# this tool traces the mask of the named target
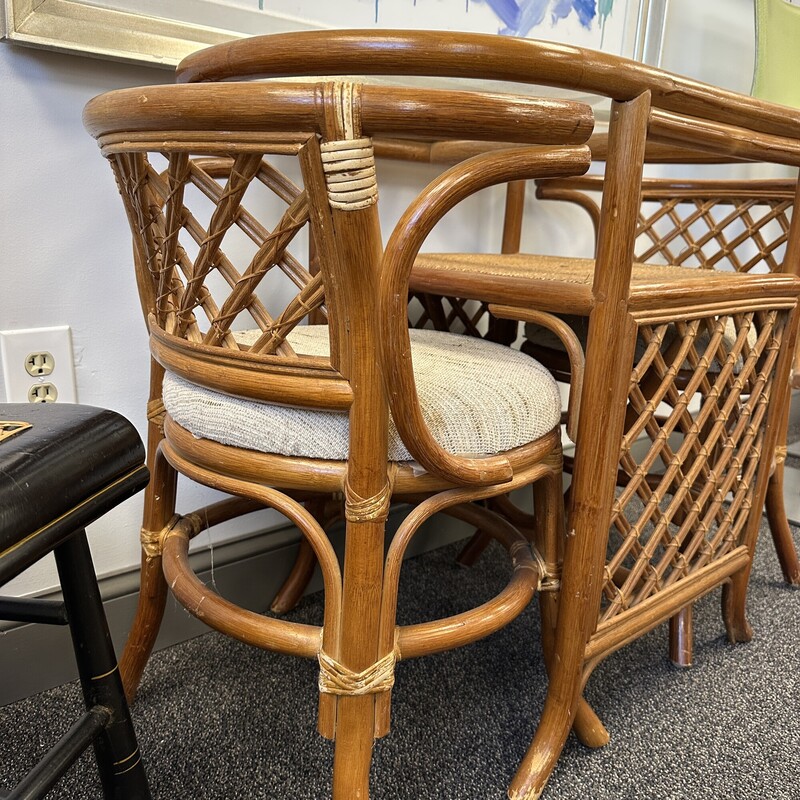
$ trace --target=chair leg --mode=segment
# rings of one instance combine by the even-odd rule
[[[770,530],[785,582],[791,585],[800,585],[800,560],[792,536],[785,508],[784,495],[784,475],[786,452],[786,442],[788,430],[791,399],[791,387],[787,387],[787,395],[776,434],[778,445],[776,449],[773,470],[768,483],[765,505]]]
[[[580,699],[581,685],[580,659],[572,658],[569,664],[562,661],[552,675],[542,715],[532,743],[511,783],[508,793],[510,800],[538,800],[563,748],[573,724],[573,718]]]
[[[287,613],[296,607],[312,578],[317,564],[317,560],[312,548],[306,539],[302,538],[299,544],[297,556],[289,574],[273,599],[271,606],[271,611],[279,615]]]
[[[492,537],[478,528],[460,551],[456,558],[456,562],[460,565],[466,568],[472,567],[492,541]]]
[[[682,609],[669,620],[669,658],[676,666],[685,667],[692,667],[693,649],[693,606],[690,604]]]
[[[124,695],[122,682],[106,621],[85,532],[81,530],[54,551],[75,651],[79,674],[87,709],[91,711],[99,706],[110,713],[110,719],[94,743],[105,800],[147,800],[151,797],[128,707]]]
[[[318,561],[311,546],[306,538],[302,536],[295,561],[289,574],[273,599],[271,606],[271,611],[276,614],[284,614],[294,609],[299,602],[307,588],[314,574]],[[340,516],[340,504],[332,502],[329,498],[320,496],[316,499],[306,501],[305,507],[319,522],[322,527],[327,529],[328,525]]]
[[[535,522],[534,535],[535,545],[549,566],[560,562],[560,540],[564,533],[564,513],[565,507],[561,493],[562,475],[560,470],[535,483],[533,489]],[[604,725],[586,700],[582,696],[577,706],[573,728],[578,739],[585,747],[596,748],[607,745],[611,737]],[[542,631],[542,647],[549,674],[552,665],[558,609],[558,591],[539,591],[539,600]]]
[[[785,508],[784,495],[784,462],[782,458],[778,458],[769,480],[765,505],[770,530],[785,582],[791,585],[800,585],[800,560],[794,543]]]
[[[357,676],[375,663],[378,650],[381,600],[383,581],[385,517],[372,511],[366,514],[350,509],[346,528],[341,622],[339,637],[339,661],[342,674],[351,674],[353,689],[338,697],[333,770],[333,800],[366,800],[369,796],[369,777],[376,726],[376,712],[375,693],[359,694],[363,689]]]
[[[374,695],[340,698],[338,704],[333,773],[333,800],[367,800],[369,796],[369,777],[374,739]]]
[[[743,643],[751,640],[753,633],[752,629],[746,617],[746,596],[750,569],[748,565],[748,568],[733,575],[730,582],[723,585],[722,594],[722,614],[728,638],[731,643]]]
[[[168,591],[166,582],[163,577],[161,556],[149,556],[143,553],[141,563],[140,591],[136,613],[120,661],[120,669],[128,701],[132,702],[136,696],[144,668],[152,652],[159,631],[165,608]]]
[[[152,432],[147,448],[153,455],[147,460],[151,471],[151,480],[145,491],[145,505],[142,534],[142,551],[140,590],[136,614],[120,661],[120,669],[127,699],[130,703],[136,695],[143,671],[153,649],[164,613],[168,591],[168,587],[163,575],[160,543],[152,540],[170,523],[175,511],[176,473],[157,449],[160,438],[155,441]]]

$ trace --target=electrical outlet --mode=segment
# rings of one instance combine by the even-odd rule
[[[28,400],[32,403],[52,403],[56,401],[58,397],[58,392],[54,384],[46,382],[44,383],[37,383],[31,386],[28,393]]]
[[[0,331],[0,353],[7,402],[62,402],[73,403],[77,401],[71,334],[69,325],[46,328]]]
[[[52,373],[55,365],[55,360],[51,353],[47,352],[30,353],[25,362],[25,368],[29,375],[36,377],[48,375]]]

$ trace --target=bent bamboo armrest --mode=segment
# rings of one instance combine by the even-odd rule
[[[412,268],[420,248],[430,232],[444,215],[463,200],[483,188],[510,181],[550,176],[583,174],[590,164],[590,149],[584,145],[555,148],[520,148],[477,156],[446,171],[427,186],[401,217],[387,244],[382,263],[379,311],[383,330],[387,332],[381,344],[390,405],[399,434],[413,456],[429,471],[463,485],[484,485],[511,480],[513,471],[505,456],[465,457],[450,454],[435,441],[423,418],[416,392],[413,371],[407,319],[408,289]]]
[[[566,322],[555,315],[533,309],[507,305],[489,304],[490,313],[499,318],[534,323],[550,330],[559,337],[567,353],[570,365],[570,384],[566,430],[571,440],[575,441],[577,432],[585,363],[585,355],[579,338]]]

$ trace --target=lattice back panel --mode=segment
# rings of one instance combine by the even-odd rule
[[[242,152],[229,158],[192,157],[183,151],[148,155],[137,153],[113,156],[112,164],[135,231],[141,259],[152,286],[152,312],[165,332],[199,343],[266,354],[293,354],[285,336],[315,309],[325,310],[321,275],[312,275],[307,266],[309,207],[308,192],[275,166],[276,156],[265,153]],[[235,331],[255,329],[250,348],[240,343]]]
[[[792,204],[791,198],[778,196],[770,197],[749,196],[743,191],[741,196],[720,195],[649,197],[645,191],[638,218],[638,233],[635,246],[636,259],[643,262],[670,264],[697,268],[731,270],[739,272],[776,272],[780,269],[786,249]]]
[[[774,385],[775,368],[788,317],[787,311],[758,311],[719,317],[698,318],[638,328],[640,345],[631,375],[626,427],[620,455],[620,486],[613,511],[613,525],[605,578],[602,620],[609,619],[733,550],[739,542],[752,509],[758,470],[771,468],[771,454],[763,452],[766,413]],[[646,454],[637,458],[635,444],[643,435],[649,444]],[[660,402],[670,405],[670,413],[664,418],[655,413]],[[677,374],[689,379],[677,384]]]

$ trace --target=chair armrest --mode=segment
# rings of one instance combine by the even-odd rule
[[[552,314],[528,308],[491,304],[489,308],[491,313],[498,318],[533,323],[549,329],[562,341],[570,361],[570,387],[566,428],[568,436],[575,442],[577,432],[585,363],[585,355],[579,339],[570,326],[560,318]]]
[[[481,189],[501,183],[535,178],[582,174],[589,168],[591,154],[587,146],[568,146],[559,148],[526,147],[479,155],[449,169],[428,185],[405,212],[392,233],[384,253],[381,271],[380,305],[381,325],[386,334],[382,342],[382,356],[390,405],[398,432],[412,455],[428,470],[460,485],[485,485],[511,480],[513,473],[506,456],[463,457],[448,453],[433,437],[424,420],[418,401],[414,379],[407,319],[408,288],[411,271],[420,248],[430,232],[443,216],[460,202]]]

